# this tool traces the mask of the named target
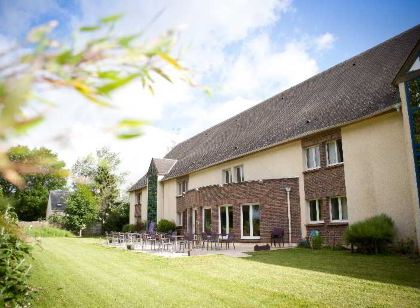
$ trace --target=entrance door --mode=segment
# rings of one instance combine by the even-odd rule
[[[219,233],[224,234],[229,234],[231,230],[233,227],[233,207],[228,205],[224,205],[219,207]]]

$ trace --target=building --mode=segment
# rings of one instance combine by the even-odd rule
[[[420,24],[413,28],[323,72],[177,145],[163,158],[153,158],[146,174],[130,188],[130,224],[139,221],[157,221],[163,218],[173,220],[186,230],[198,233],[205,231],[232,232],[242,241],[267,241],[273,227],[282,227],[286,232],[286,239],[295,242],[313,229],[318,230],[328,243],[338,242],[349,224],[382,213],[389,215],[394,220],[399,238],[411,238],[420,243],[419,181],[420,147],[420,133],[419,54]]]
[[[46,218],[48,219],[52,214],[64,215],[64,211],[66,207],[66,199],[68,192],[63,190],[53,190],[49,192],[49,196],[46,214]]]

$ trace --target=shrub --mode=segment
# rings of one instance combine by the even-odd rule
[[[395,235],[395,229],[394,224],[391,218],[383,214],[382,214],[351,225],[347,230],[344,236],[347,243],[352,245],[352,249],[355,245],[358,251],[365,253],[376,253],[384,251],[386,248],[387,244],[391,243]]]
[[[416,253],[416,249],[414,240],[412,239],[406,238],[408,239],[401,239],[396,247],[396,252],[397,252],[404,255],[409,255],[414,256]]]
[[[312,248],[315,249],[321,249],[323,244],[323,239],[321,235],[319,234],[313,237],[312,238]]]
[[[159,232],[166,233],[174,231],[176,229],[176,225],[173,221],[165,220],[167,219],[162,219],[158,222],[157,227],[157,231]]]
[[[302,248],[310,248],[310,244],[308,240],[303,238],[299,240],[298,243],[297,247]]]
[[[134,224],[127,224],[122,227],[122,232],[136,232],[136,225]]]
[[[30,246],[25,243],[23,233],[17,224],[16,216],[10,209],[8,201],[0,197],[0,283],[0,307],[22,307],[29,306],[33,294],[33,290],[28,283],[29,271],[30,267],[25,259],[30,256]]]
[[[127,224],[129,221],[129,203],[121,202],[121,203],[114,205],[114,207],[108,211],[108,215],[105,220],[103,226],[103,232],[118,231],[116,232],[122,231],[123,226]]]
[[[58,214],[54,214],[48,217],[48,222],[53,225],[60,228],[63,228],[65,224],[65,216],[63,215]]]
[[[34,237],[73,237],[74,235],[70,232],[66,230],[54,227],[46,226],[43,226],[39,227],[29,227],[25,229],[26,234],[27,234]]]

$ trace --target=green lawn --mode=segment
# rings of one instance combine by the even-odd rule
[[[420,307],[420,262],[403,257],[351,255],[347,252],[325,250],[315,251],[300,249],[256,253],[250,258],[239,259],[222,256],[212,256],[169,259],[100,246],[97,239],[59,238],[43,238],[41,247],[35,247],[31,283],[40,290],[34,307],[131,307],[154,306],[168,307],[175,306],[214,307],[218,306],[253,307],[260,306],[371,306]]]

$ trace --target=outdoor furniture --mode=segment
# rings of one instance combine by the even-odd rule
[[[188,251],[189,250],[194,247],[194,235],[191,233],[185,233],[184,236],[183,240],[180,241],[180,250],[182,246],[182,251],[184,251],[186,247]]]
[[[226,235],[221,237],[220,240],[220,242],[221,248],[224,242],[226,246],[226,249],[229,249],[230,247],[230,243],[232,243],[234,248],[235,249],[236,249],[235,244],[235,237],[233,233],[230,233]]]
[[[201,235],[201,242],[202,246],[201,248],[203,249],[205,245],[206,243],[207,245],[207,249],[208,251],[209,237],[210,239],[209,235],[207,235],[204,231]]]
[[[208,241],[210,244],[210,248],[212,251],[213,247],[213,243],[216,250],[219,243],[220,234],[216,233],[212,233],[210,237],[209,236]],[[208,249],[208,244],[207,246],[207,251]]]
[[[284,248],[284,233],[285,233],[283,228],[280,228],[276,227],[275,229],[274,227],[271,233],[271,246],[274,244],[275,247],[277,242],[278,242],[280,248],[280,240],[282,243]]]

